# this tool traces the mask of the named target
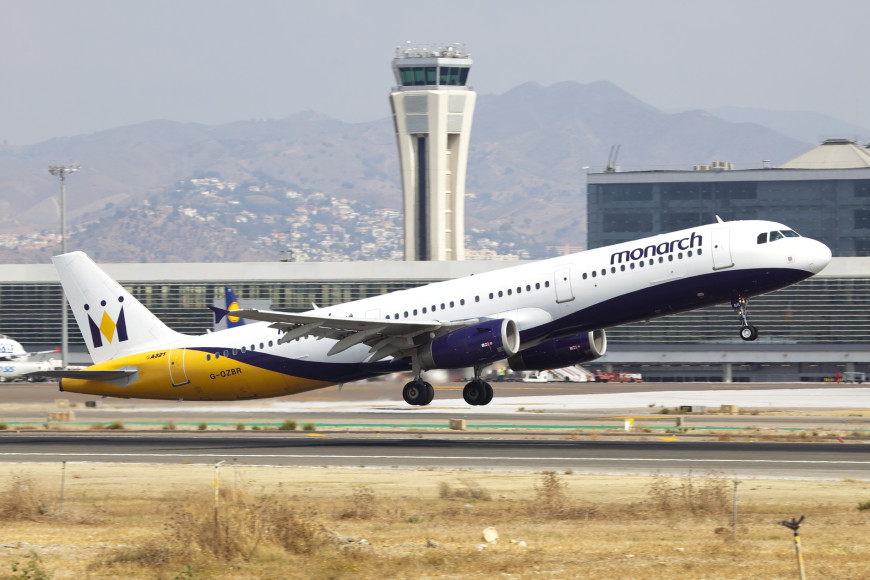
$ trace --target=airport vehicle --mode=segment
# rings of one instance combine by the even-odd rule
[[[612,372],[597,371],[595,377],[597,382],[642,382],[642,375],[639,373],[617,372],[616,371]]]
[[[62,365],[58,359],[32,360],[31,356],[58,352],[58,349],[49,351],[27,352],[19,342],[5,335],[0,335],[0,381],[21,380],[38,375],[42,372],[56,369]]]
[[[752,297],[796,283],[822,270],[832,257],[825,244],[798,235],[783,224],[765,221],[720,222],[630,242],[298,313],[250,309],[233,310],[232,315],[260,322],[199,336],[185,336],[170,329],[80,251],[52,258],[95,365],[80,371],[55,371],[64,391],[116,397],[201,400],[231,400],[283,396],[400,371],[411,371],[414,378],[403,387],[403,399],[411,405],[426,405],[434,398],[434,388],[422,377],[425,370],[473,368],[475,374],[462,393],[470,405],[485,405],[493,398],[492,386],[480,377],[486,366],[503,359],[515,371],[552,369],[593,360],[605,354],[607,327],[731,301],[741,320],[740,334],[744,340],[754,340],[759,333],[747,318],[746,305]],[[230,312],[212,307],[219,318]]]

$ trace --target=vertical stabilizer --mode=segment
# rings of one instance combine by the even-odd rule
[[[232,287],[227,286],[225,289],[225,295],[226,309],[229,314],[227,314],[227,328],[233,328],[245,325],[245,320],[241,318],[232,316],[231,312],[240,308],[239,303]]]
[[[94,363],[100,363],[119,356],[165,346],[184,338],[181,334],[171,330],[120,285],[109,277],[84,252],[72,252],[51,258],[63,288]]]

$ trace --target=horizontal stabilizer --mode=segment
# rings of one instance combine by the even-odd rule
[[[223,308],[220,308],[213,305],[208,305],[208,308],[214,312],[214,318],[215,316],[214,324],[220,323],[223,318],[227,315],[229,311]]]
[[[132,378],[138,375],[138,369],[134,368],[122,368],[124,369],[86,370],[63,370],[41,371],[27,374],[53,378],[100,381],[105,382],[110,382]]]

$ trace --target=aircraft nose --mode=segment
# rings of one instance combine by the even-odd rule
[[[805,255],[809,272],[817,273],[824,269],[830,262],[832,258],[832,252],[825,244],[811,239]]]

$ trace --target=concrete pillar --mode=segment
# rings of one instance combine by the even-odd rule
[[[728,362],[724,362],[726,363],[722,363],[722,368],[723,382],[727,383],[731,383],[733,379],[732,374],[732,363]]]

